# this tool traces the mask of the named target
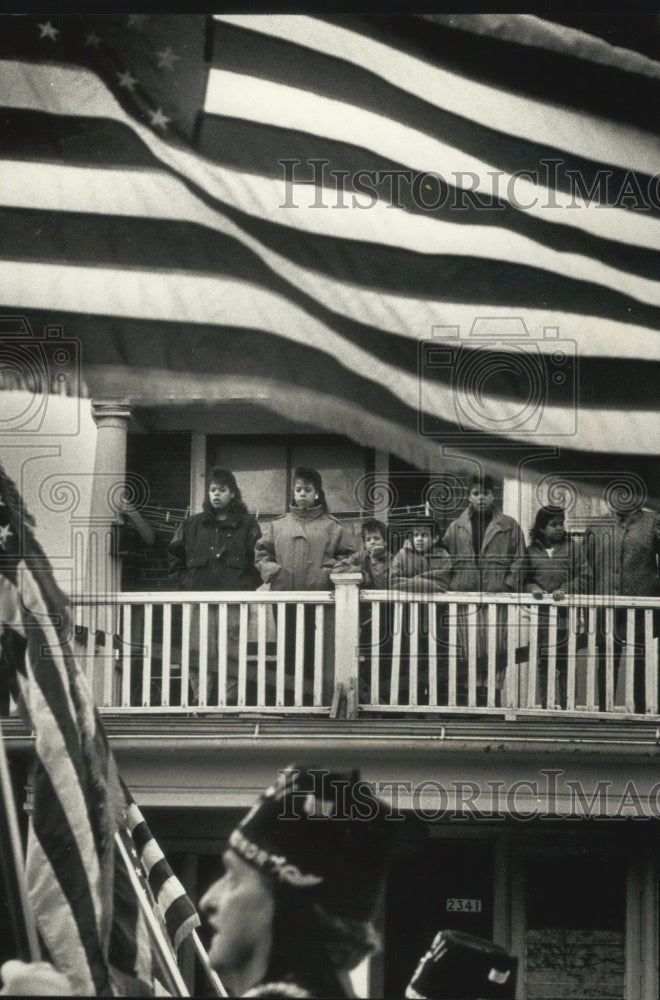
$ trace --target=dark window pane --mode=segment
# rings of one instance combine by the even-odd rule
[[[625,872],[623,864],[615,857],[577,856],[566,858],[537,858],[527,867],[527,915],[526,996],[531,1000],[618,1000],[624,996],[625,950]]]

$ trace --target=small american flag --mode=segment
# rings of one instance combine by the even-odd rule
[[[124,794],[101,721],[74,657],[71,644],[72,632],[67,600],[56,584],[47,558],[34,537],[31,520],[13,483],[0,467],[0,584],[1,660],[14,697],[35,739],[33,806],[26,856],[26,875],[29,896],[38,931],[55,966],[69,978],[77,995],[152,995],[152,954],[147,928],[113,839],[124,813]]]
[[[173,948],[177,949],[186,936],[201,924],[198,913],[180,881],[175,875],[129,791],[125,788],[127,800],[127,826],[130,832],[136,856],[140,863]]]

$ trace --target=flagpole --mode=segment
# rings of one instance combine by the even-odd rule
[[[141,910],[146,922],[150,937],[163,972],[167,981],[164,985],[173,996],[188,997],[190,994],[176,962],[170,946],[166,940],[162,930],[158,923],[150,905],[120,834],[115,832],[115,841],[124,862]]]
[[[22,957],[34,961],[41,961],[42,955],[32,909],[29,901],[25,870],[24,858],[13,790],[6,753],[2,726],[0,721],[0,781],[3,809],[3,821],[0,825],[2,863],[6,878],[8,902],[12,910],[12,921],[17,939],[17,944],[21,939],[21,929],[24,933],[29,954]],[[20,910],[12,889],[17,891]],[[5,844],[5,834],[10,842]]]
[[[211,965],[208,955],[200,940],[196,930],[192,929],[191,936],[195,952],[211,985],[215,990],[218,997],[229,997],[219,977]]]

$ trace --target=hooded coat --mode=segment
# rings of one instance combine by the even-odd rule
[[[263,534],[256,543],[256,566],[264,583],[270,583],[273,591],[297,590],[301,591],[330,589],[330,575],[338,559],[355,551],[355,545],[350,534],[346,531],[338,520],[320,507],[302,508],[292,506],[289,513],[281,516],[265,526]]]
[[[420,553],[414,547],[409,538],[393,559],[390,574],[390,583],[392,587],[415,592],[428,593],[446,592],[449,586],[451,567],[451,559],[448,552],[437,543],[426,553]]]

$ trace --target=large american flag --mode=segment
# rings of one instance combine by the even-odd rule
[[[631,17],[628,48],[574,27],[527,15],[347,16],[141,14],[94,17],[31,15],[3,19],[0,58],[2,114],[0,311],[26,316],[36,331],[55,321],[82,344],[83,373],[92,395],[148,405],[245,397],[301,422],[395,453],[425,469],[466,453],[504,470],[523,463],[587,478],[591,470],[634,470],[660,496],[655,450],[660,430],[657,408],[660,200],[657,124],[660,65],[652,56],[658,21]]]
[[[119,777],[99,714],[73,654],[69,603],[55,583],[47,557],[34,537],[33,525],[15,486],[0,467],[0,666],[35,741],[31,818],[26,855],[26,881],[36,924],[51,961],[69,978],[76,995],[153,995],[152,946],[145,919],[114,838],[118,833],[139,864],[149,860],[149,849],[135,824],[135,803]],[[150,879],[174,948],[199,922],[195,909],[173,874],[169,880],[161,878],[168,865],[163,858]]]

